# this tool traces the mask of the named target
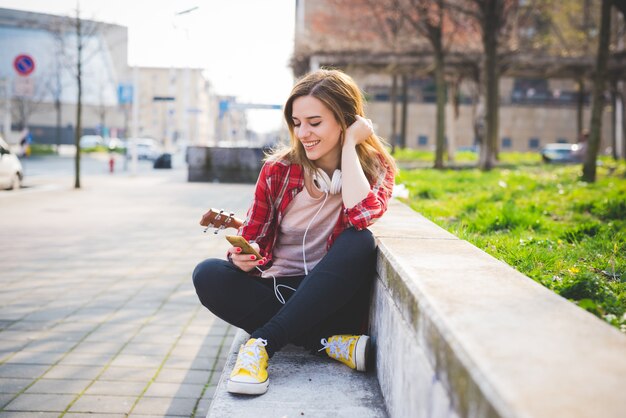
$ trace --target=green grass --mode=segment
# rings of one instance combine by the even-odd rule
[[[432,151],[418,150],[406,148],[400,149],[395,150],[393,156],[400,165],[405,162],[417,162],[434,163],[434,155]],[[509,153],[500,153],[500,162],[504,165],[518,165],[537,164],[541,162],[541,155],[537,152],[513,152]],[[478,159],[478,154],[470,151],[460,151],[455,154],[454,162],[459,164],[476,163]],[[448,162],[445,156],[444,161]]]
[[[56,150],[54,146],[53,145],[45,144],[40,144],[32,143],[30,147],[31,149],[31,155],[52,155],[56,154]]]
[[[423,169],[401,171],[397,181],[406,185],[411,195],[406,201],[414,209],[446,229],[509,264],[536,281],[626,332],[626,163],[602,159],[598,170],[598,181],[592,185],[580,181],[581,165],[545,165],[531,159],[531,155],[515,154],[502,154],[502,166],[489,172],[482,172],[476,169],[443,170]]]

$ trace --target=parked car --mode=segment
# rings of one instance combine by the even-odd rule
[[[85,135],[80,138],[80,149],[94,148],[98,146],[103,146],[104,142],[103,138],[99,135]]]
[[[162,152],[161,147],[157,141],[151,138],[129,138],[127,141],[127,158],[132,158],[133,148],[135,148],[137,154],[137,158],[141,160],[149,160],[154,161]]]
[[[541,150],[542,160],[547,163],[573,163],[582,161],[579,151],[579,144],[557,143],[552,143],[550,144],[546,144]]]
[[[23,178],[23,169],[20,160],[15,154],[11,152],[8,145],[0,135],[0,188],[5,189],[19,189],[21,186]]]
[[[120,150],[124,151],[127,147],[127,145],[126,141],[118,138],[110,138],[108,141],[107,146],[110,151]]]
[[[163,153],[156,158],[153,164],[153,168],[158,169],[171,169],[172,167],[172,155],[169,153]]]

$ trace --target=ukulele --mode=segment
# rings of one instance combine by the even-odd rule
[[[243,221],[234,217],[233,211],[227,214],[222,210],[217,210],[212,208],[201,217],[200,225],[206,227],[203,232],[205,232],[211,227],[215,228],[214,233],[215,235],[221,230],[228,228],[232,228],[239,229],[243,223]]]

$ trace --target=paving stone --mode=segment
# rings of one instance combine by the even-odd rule
[[[163,361],[164,357],[160,356],[131,355],[123,354],[119,354],[111,363],[111,367],[131,367],[152,368],[156,369],[160,366]]]
[[[110,355],[112,357],[121,349],[125,342],[121,341],[91,342],[90,342],[83,341],[71,351],[74,354],[98,354],[98,353]]]
[[[128,344],[123,350],[121,354],[124,355],[136,355],[155,356],[159,356],[164,357],[171,349],[171,344],[141,344],[132,342]]]
[[[192,398],[196,399],[199,398],[205,386],[201,384],[187,384],[173,383],[153,382],[148,388],[144,396],[149,397],[188,398]]]
[[[57,308],[48,309],[44,308],[32,313],[24,317],[23,320],[28,321],[40,321],[59,320],[63,319],[72,313],[76,309],[72,307],[68,308],[63,308],[59,307]]]
[[[176,369],[180,369],[207,370],[213,370],[214,366],[218,363],[215,358],[202,357],[198,358],[186,358],[174,357],[172,356],[165,362],[164,367]]]
[[[26,394],[75,394],[79,393],[87,387],[91,382],[91,380],[81,379],[74,380],[64,379],[44,379],[39,380],[32,386],[25,391]]]
[[[10,352],[17,351],[23,348],[26,344],[26,343],[18,341],[11,341],[2,339],[1,341],[0,339],[0,351],[5,352]]]
[[[112,359],[114,354],[104,353],[79,353],[71,352],[64,358],[59,362],[59,366],[96,366],[103,367]]]
[[[96,413],[118,413],[125,414],[129,412],[137,397],[123,396],[89,395],[83,395],[73,404],[69,411],[73,412]]]
[[[33,364],[48,365],[50,366],[60,360],[64,354],[60,352],[52,352],[52,353],[37,351],[28,351],[24,350],[15,354],[6,364],[18,363],[25,364]]]
[[[59,414],[58,413],[44,412],[0,412],[0,418],[58,418]]]
[[[102,371],[102,367],[98,366],[73,366],[57,365],[51,369],[47,374],[46,372],[45,378],[52,379],[93,379]]]
[[[46,330],[50,329],[56,325],[58,321],[37,321],[21,320],[16,322],[11,321],[11,325],[7,326],[5,330],[20,331],[29,331]]]
[[[86,395],[99,395],[122,396],[139,396],[144,390],[148,383],[144,381],[133,382],[108,380],[110,381],[96,380],[85,392]]]
[[[195,417],[207,417],[207,416],[210,406],[212,400],[212,396],[209,396],[205,395],[201,401],[198,404]]]
[[[16,394],[0,394],[0,408],[4,407],[6,405],[16,397]]]
[[[29,342],[36,340],[40,337],[41,331],[34,332],[26,330],[3,330],[2,333],[2,339],[5,341]]]
[[[22,394],[7,405],[4,409],[7,411],[17,411],[50,412],[63,412],[67,406],[75,397],[75,395],[41,394]]]
[[[63,340],[53,339],[45,338],[47,339],[43,339],[30,342],[24,347],[25,350],[32,351],[40,351],[52,353],[53,352],[58,352],[63,353],[68,351],[77,345],[75,341],[67,341]]]
[[[0,377],[7,378],[22,378],[33,379],[37,378],[43,374],[51,366],[47,365],[17,364],[11,363],[6,363],[0,366]]]
[[[182,416],[189,417],[192,413],[196,403],[196,400],[191,398],[172,398],[150,397],[142,397],[132,412],[137,415],[148,414],[166,416]]]
[[[34,381],[33,379],[8,378],[0,378],[0,393],[7,394],[13,394],[19,392]]]
[[[151,368],[125,367],[110,367],[100,376],[99,380],[128,381],[135,381],[148,382],[154,375],[157,371],[157,367]]]
[[[155,381],[160,382],[180,383],[203,384],[207,383],[208,380],[211,375],[211,371],[189,370],[163,368],[159,373],[155,380]]]

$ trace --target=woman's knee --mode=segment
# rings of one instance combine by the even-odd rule
[[[225,277],[228,273],[228,262],[220,259],[207,259],[198,264],[195,268],[192,274],[193,283],[197,293],[203,305],[207,306],[207,304],[212,295],[219,293],[218,290]]]
[[[341,233],[335,242],[343,247],[347,247],[354,250],[354,252],[364,254],[370,254],[374,252],[376,248],[376,242],[373,235],[369,229],[358,230],[354,228],[348,228]]]

